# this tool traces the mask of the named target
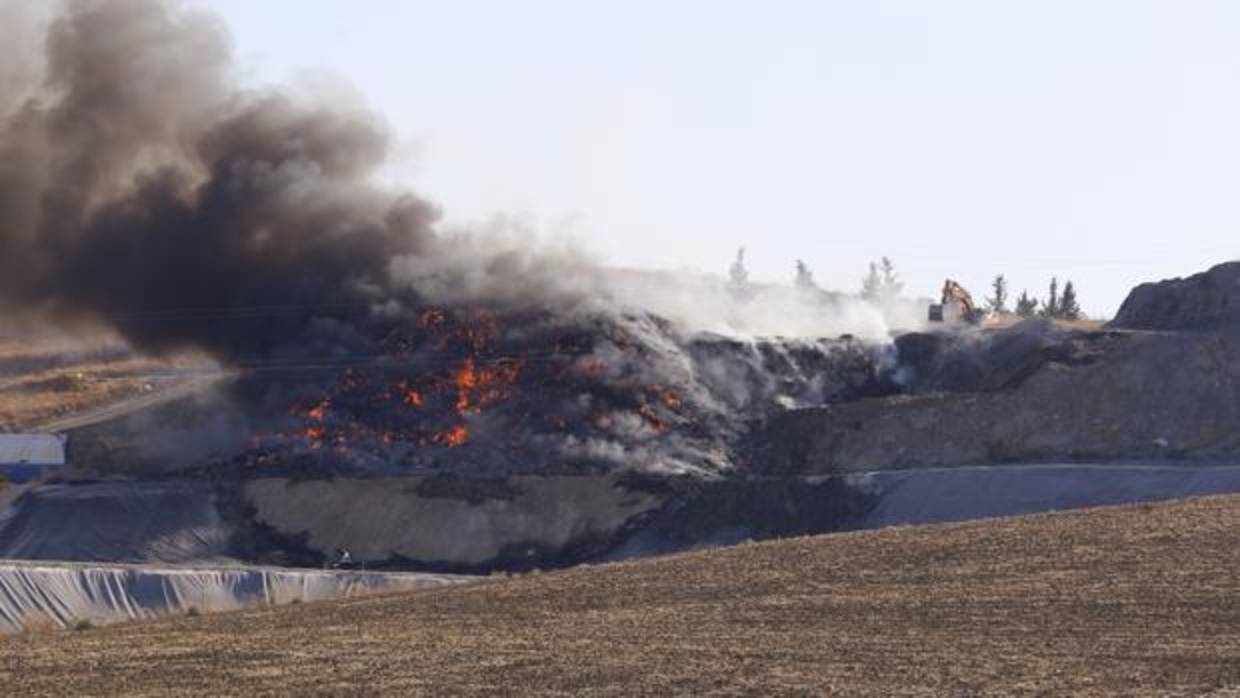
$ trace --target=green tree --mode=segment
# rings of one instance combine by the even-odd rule
[[[1009,310],[1006,303],[1008,297],[1007,282],[1003,274],[998,274],[992,282],[993,296],[985,300],[990,311],[996,314],[1006,314]]]
[[[867,300],[874,301],[878,300],[882,291],[882,278],[880,274],[876,263],[870,262],[868,274],[863,278],[861,296]]]
[[[1029,296],[1027,290],[1023,290],[1016,301],[1015,311],[1017,315],[1027,318],[1036,315],[1038,302],[1037,300]]]
[[[745,247],[740,247],[735,259],[729,269],[729,279],[728,290],[735,300],[742,301],[747,300],[752,293],[748,283],[749,273],[745,264]]]
[[[1060,303],[1058,285],[1058,281],[1056,277],[1052,277],[1050,284],[1048,298],[1042,302],[1042,308],[1041,313],[1042,317],[1051,318],[1058,318],[1060,315]]]
[[[742,287],[748,282],[749,274],[745,264],[745,247],[739,247],[735,260],[730,267],[729,272],[730,281],[733,286]]]
[[[813,274],[806,263],[802,260],[798,259],[796,262],[796,269],[794,283],[795,287],[803,289],[811,289],[818,288],[813,278]]]
[[[896,298],[900,295],[903,289],[903,284],[899,281],[897,272],[895,270],[894,264],[890,258],[883,256],[880,262],[880,268],[882,275],[880,295],[884,300],[888,300]]]
[[[1073,282],[1069,279],[1064,285],[1061,298],[1059,302],[1059,312],[1058,317],[1067,320],[1075,320],[1080,319],[1082,315]]]

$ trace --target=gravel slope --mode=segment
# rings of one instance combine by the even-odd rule
[[[665,558],[486,581],[469,587],[223,614],[79,631],[36,633],[0,640],[0,676],[9,694],[125,694],[130,695],[367,692],[438,695],[518,692],[552,694],[726,693],[887,695],[1194,694],[1240,684],[1240,497],[1231,496],[920,528],[904,528],[773,542]]]

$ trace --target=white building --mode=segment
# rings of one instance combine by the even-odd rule
[[[0,474],[9,480],[22,481],[39,477],[50,471],[62,469],[66,464],[66,452],[67,436],[62,434],[34,433],[30,434],[0,434]]]

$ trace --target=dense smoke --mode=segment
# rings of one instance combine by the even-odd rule
[[[27,54],[32,17],[13,17],[16,41],[5,41],[4,120],[0,136],[0,293],[9,306],[47,310],[70,316],[100,316],[149,349],[195,344],[223,354],[250,348],[264,349],[296,332],[311,317],[389,300],[388,268],[394,259],[432,253],[436,209],[412,194],[387,191],[373,182],[387,155],[390,140],[379,120],[355,104],[286,93],[243,91],[235,87],[228,36],[213,19],[157,0],[121,0],[61,5],[46,28],[42,66]],[[9,95],[25,95],[13,105]]]
[[[29,95],[28,91],[37,80],[40,32],[40,18],[36,8],[30,3],[19,0],[0,0],[0,26],[4,27],[5,59],[0,65],[0,117],[6,116]]]
[[[0,303],[8,312],[52,312],[63,318],[102,319],[144,349],[203,347],[223,358],[269,354],[322,341],[349,346],[349,332],[372,317],[393,318],[419,305],[488,303],[563,308],[606,299],[667,315],[689,329],[756,334],[821,335],[849,332],[881,337],[889,318],[863,302],[816,303],[794,293],[767,293],[737,305],[721,285],[667,275],[630,276],[601,272],[576,250],[533,249],[524,235],[502,239],[490,234],[444,235],[436,232],[437,209],[416,195],[383,187],[376,176],[390,152],[385,125],[353,96],[238,88],[226,31],[214,18],[159,0],[66,3],[31,11],[27,3],[0,3],[6,33],[0,85]]]
[[[238,87],[226,30],[213,18],[158,0],[102,0],[68,3],[37,12],[0,4],[6,27],[0,105],[0,310],[106,322],[143,350],[199,348],[248,371],[238,390],[246,415],[212,430],[195,418],[175,441],[179,455],[192,440],[219,447],[233,434],[246,467],[313,457],[367,470],[582,471],[623,465],[678,472],[725,472],[741,466],[734,447],[750,423],[772,410],[812,405],[884,389],[878,373],[883,350],[851,339],[757,340],[758,335],[828,336],[848,333],[885,340],[894,314],[849,296],[819,290],[755,285],[741,293],[712,277],[604,270],[573,248],[532,245],[527,235],[477,229],[447,233],[437,226],[437,208],[417,196],[378,183],[391,146],[384,124],[352,95]]]

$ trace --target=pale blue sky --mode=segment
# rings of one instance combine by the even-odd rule
[[[305,70],[327,70],[354,83],[403,141],[393,175],[441,204],[450,222],[480,221],[505,212],[530,219],[545,231],[576,233],[613,264],[725,271],[737,245],[747,245],[755,278],[790,280],[795,257],[805,258],[824,286],[854,290],[869,258],[892,256],[915,294],[935,295],[945,276],[956,277],[981,296],[994,273],[1005,272],[1014,286],[1042,294],[1051,274],[1075,279],[1087,312],[1110,316],[1133,283],[1195,272],[1240,253],[1240,3],[1190,0],[882,2],[663,0],[588,1],[194,0],[221,13],[234,35],[241,63],[254,80],[278,82]]]

